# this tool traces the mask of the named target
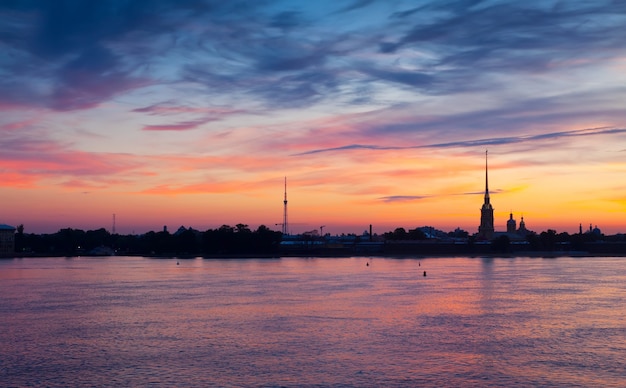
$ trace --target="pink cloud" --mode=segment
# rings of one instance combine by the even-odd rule
[[[67,145],[54,141],[42,139],[33,140],[29,137],[12,138],[0,140],[0,147],[7,150],[0,155],[0,162],[6,171],[10,171],[13,177],[12,182],[25,182],[29,185],[44,179],[74,177],[92,178],[101,181],[102,177],[109,177],[119,174],[133,172],[144,167],[146,163],[141,159],[131,154],[101,153],[86,152],[68,149]]]
[[[37,177],[22,174],[18,172],[0,172],[0,179],[3,187],[26,188],[31,188],[36,186]]]
[[[16,121],[0,126],[2,130],[10,131],[14,131],[22,129],[31,127],[34,124],[40,121],[40,118],[36,117],[35,118],[31,118],[24,120]],[[0,110],[2,110],[1,106]]]

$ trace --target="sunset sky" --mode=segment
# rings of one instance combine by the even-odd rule
[[[428,225],[447,231],[457,227],[477,233],[483,199],[485,150],[489,149],[489,180],[497,230],[505,230],[509,212],[537,233],[549,228],[573,233],[592,224],[608,234],[626,231],[626,1],[372,1],[366,0],[260,1],[96,1],[0,1],[0,223],[24,226],[27,233],[50,233],[66,227],[111,230],[114,213],[117,233],[137,233],[184,226],[202,230],[243,223],[254,229],[261,223],[279,231],[283,213],[283,183],[287,176],[290,232],[299,233],[325,226],[325,233],[361,233],[372,224],[375,233]]]

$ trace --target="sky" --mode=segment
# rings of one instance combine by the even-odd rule
[[[324,227],[324,233],[363,233],[371,224],[375,233],[427,225],[448,231],[458,228],[477,233],[485,183],[485,150],[489,152],[489,186],[497,230],[505,230],[509,214],[535,232],[551,229],[571,233],[597,225],[606,235],[626,231],[626,1],[452,1],[332,0],[303,1],[123,0],[5,0],[0,5],[0,224],[23,225],[26,233],[52,233],[62,228],[107,229],[125,234],[183,226],[203,230],[238,224],[281,230],[285,176],[287,183],[289,233],[300,233]]]

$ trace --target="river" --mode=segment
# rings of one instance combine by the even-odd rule
[[[0,386],[69,386],[362,387],[407,387],[422,386],[469,387],[514,386],[573,387],[625,387],[626,380],[626,258],[479,258],[371,258],[191,259],[124,257],[80,258],[33,258],[0,260]]]

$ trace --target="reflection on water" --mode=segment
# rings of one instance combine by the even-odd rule
[[[11,386],[144,386],[150,384],[176,386],[624,386],[626,378],[626,312],[622,304],[626,296],[626,275],[622,270],[626,258],[491,259],[467,258],[405,259],[369,258],[297,258],[262,260],[183,260],[118,257],[65,259],[57,258],[0,260],[0,384]]]

